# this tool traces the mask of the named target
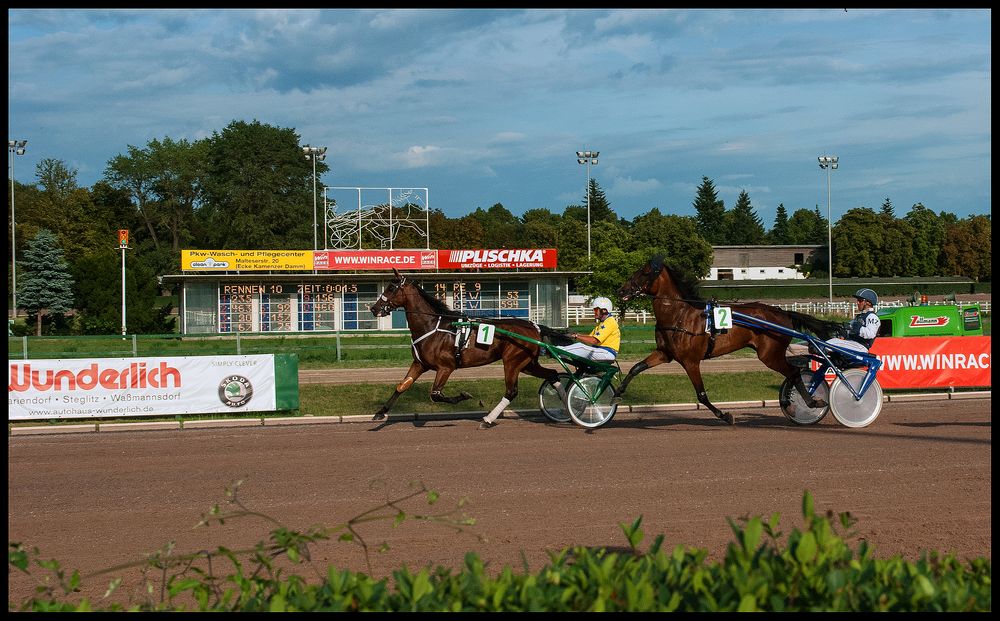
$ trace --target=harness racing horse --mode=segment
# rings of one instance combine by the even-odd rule
[[[518,394],[518,376],[521,372],[553,382],[557,389],[561,387],[556,370],[544,367],[537,361],[542,347],[534,343],[495,332],[491,345],[477,344],[475,330],[469,337],[472,342],[466,347],[460,347],[458,331],[451,324],[456,321],[467,320],[393,269],[395,277],[387,286],[370,310],[377,317],[387,316],[395,308],[404,308],[412,339],[413,361],[404,378],[387,401],[374,415],[373,420],[383,420],[394,403],[402,393],[409,389],[421,374],[432,369],[437,372],[429,395],[432,401],[453,404],[472,397],[463,391],[457,396],[445,396],[442,391],[450,375],[458,368],[482,366],[503,359],[506,393],[497,406],[484,419],[481,428],[496,426],[495,420]],[[552,341],[571,342],[571,338],[553,329],[538,325],[526,320],[511,318],[484,319],[476,318],[477,322],[490,323],[501,329],[537,340],[547,337]]]
[[[733,415],[722,411],[709,401],[700,372],[701,360],[726,354],[747,347],[753,348],[763,363],[792,381],[810,407],[823,407],[826,403],[810,395],[801,378],[801,369],[790,364],[784,356],[792,337],[775,331],[760,331],[736,325],[724,332],[706,331],[706,301],[697,296],[697,279],[666,265],[657,257],[638,270],[618,290],[623,312],[627,301],[643,294],[653,296],[653,310],[656,321],[655,332],[656,349],[631,368],[616,392],[616,398],[620,398],[633,378],[647,369],[675,360],[684,368],[696,391],[697,400],[730,425],[736,424]],[[808,330],[824,340],[843,331],[841,324],[757,302],[728,305],[732,310],[799,331]]]

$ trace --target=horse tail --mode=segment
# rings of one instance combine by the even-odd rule
[[[793,311],[786,311],[791,320],[795,329],[804,332],[811,332],[821,339],[826,340],[842,334],[844,329],[843,324],[833,321],[823,320],[810,315]]]

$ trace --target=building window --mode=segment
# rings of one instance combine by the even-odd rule
[[[734,280],[733,269],[725,269],[719,268],[717,275],[717,280]]]
[[[793,263],[796,265],[802,265],[804,262],[804,253],[794,253],[794,259]]]

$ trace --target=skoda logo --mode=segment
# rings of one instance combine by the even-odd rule
[[[253,394],[253,388],[251,382],[246,377],[238,375],[229,375],[220,384],[218,390],[219,398],[223,404],[230,407],[237,408],[242,406],[249,402]]]

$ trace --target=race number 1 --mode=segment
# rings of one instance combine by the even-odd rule
[[[724,330],[733,329],[731,308],[727,307],[713,307],[714,317],[713,317],[716,329]]]
[[[494,338],[495,326],[490,324],[480,323],[478,327],[476,340],[477,344],[487,345],[491,345]]]

